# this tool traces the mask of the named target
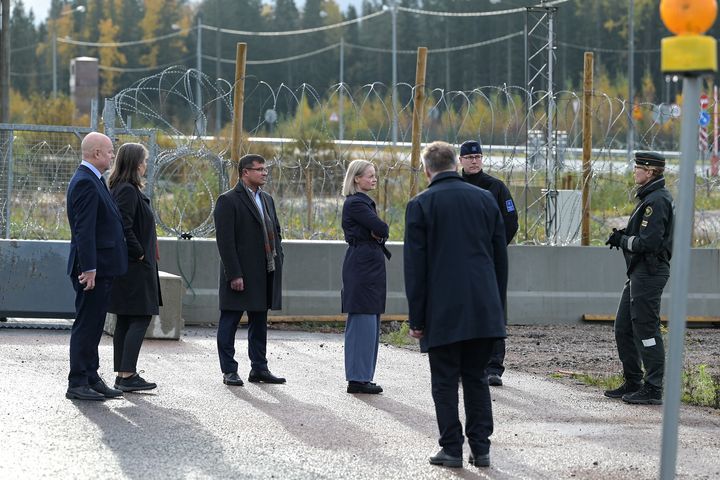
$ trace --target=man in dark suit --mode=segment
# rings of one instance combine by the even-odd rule
[[[67,270],[76,293],[76,317],[71,331],[69,387],[65,396],[70,399],[87,400],[100,400],[121,396],[122,392],[107,386],[98,373],[99,365],[98,346],[101,338],[108,306],[113,277],[124,274],[127,270],[128,260],[121,216],[101,174],[110,168],[114,155],[112,140],[99,132],[90,132],[81,143],[82,161],[69,183],[67,194],[67,212],[71,233],[70,253]]]
[[[474,140],[468,140],[461,145],[459,158],[462,169],[462,177],[469,183],[489,191],[494,198],[501,212],[504,222],[506,244],[510,244],[518,230],[518,216],[514,201],[508,188],[503,181],[488,174],[483,171],[483,155],[480,143]],[[502,374],[504,373],[505,339],[500,339],[495,342],[487,370],[489,386],[502,386]]]
[[[281,243],[281,231],[272,197],[260,189],[266,182],[268,173],[263,156],[250,154],[242,157],[238,165],[240,178],[235,188],[220,195],[215,206],[214,217],[217,243],[221,261],[219,288],[219,305],[221,312],[217,335],[217,344],[223,381],[227,385],[242,386],[243,382],[238,374],[238,364],[235,360],[235,336],[243,311],[248,313],[248,352],[251,364],[248,380],[252,382],[284,383],[285,379],[273,375],[268,368],[266,355],[267,333],[267,309],[279,310],[281,306],[281,286],[283,255]]]
[[[423,150],[423,162],[426,175],[430,181],[428,189],[415,197],[407,204],[404,250],[404,270],[406,294],[408,299],[410,334],[420,340],[421,351],[429,353],[432,389],[440,435],[439,445],[443,448],[429,460],[431,464],[462,468],[463,429],[458,416],[458,380],[462,378],[466,418],[465,432],[471,449],[470,463],[477,466],[489,466],[490,436],[493,430],[491,399],[485,371],[496,339],[506,337],[503,304],[507,281],[507,256],[503,218],[490,192],[465,183],[457,172],[457,160],[453,148],[445,142],[434,142]]]

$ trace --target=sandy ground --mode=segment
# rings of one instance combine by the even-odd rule
[[[0,439],[0,479],[76,478],[135,479],[219,478],[298,479],[336,478],[439,479],[466,478],[505,479],[624,479],[641,480],[657,478],[662,428],[662,406],[631,406],[602,396],[596,390],[550,379],[545,373],[565,364],[554,358],[576,358],[576,349],[587,350],[587,345],[565,343],[590,327],[567,329],[566,337],[540,336],[537,327],[512,328],[508,362],[538,369],[537,374],[510,367],[504,376],[505,386],[491,389],[495,427],[491,446],[492,466],[484,470],[468,466],[458,470],[430,466],[426,458],[437,451],[437,429],[431,393],[427,355],[381,344],[375,380],[386,389],[381,396],[350,395],[345,392],[343,335],[270,330],[267,355],[274,373],[288,377],[287,385],[224,386],[219,372],[214,328],[188,328],[180,341],[146,340],[139,363],[145,377],[160,384],[156,390],[104,402],[75,402],[65,399],[69,331],[0,329]],[[720,411],[682,406],[676,479],[720,479]],[[103,335],[100,348],[102,376],[111,381],[112,338]],[[242,377],[247,375],[246,329],[237,335],[237,356]],[[610,339],[603,326],[591,331]],[[522,354],[520,347],[526,344],[532,355]],[[605,349],[597,339],[597,355]]]

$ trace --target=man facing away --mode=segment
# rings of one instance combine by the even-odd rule
[[[460,161],[462,168],[462,177],[469,183],[489,191],[495,199],[503,218],[506,242],[509,246],[518,230],[518,216],[514,201],[507,186],[500,180],[488,174],[483,171],[483,155],[481,146],[478,141],[468,140],[460,146]],[[497,340],[493,347],[493,351],[487,369],[489,386],[502,386],[502,376],[504,372],[505,338]],[[505,305],[507,300],[503,299]]]
[[[71,235],[70,252],[67,270],[76,293],[75,305],[76,317],[72,327],[70,342],[70,360],[69,387],[66,393],[66,398],[81,400],[102,400],[123,395],[121,391],[108,387],[98,374],[99,364],[98,346],[101,339],[106,316],[113,277],[123,275],[127,270],[128,265],[127,248],[124,236],[121,215],[101,175],[110,168],[114,155],[112,142],[109,137],[97,132],[90,132],[81,143],[82,160],[68,186],[66,202]]]
[[[216,239],[221,261],[219,289],[219,305],[221,312],[217,335],[217,344],[223,381],[227,385],[242,386],[243,382],[238,374],[238,364],[235,360],[235,336],[243,311],[248,313],[248,351],[251,367],[248,379],[251,382],[284,383],[285,379],[274,376],[269,370],[266,354],[267,334],[267,309],[277,310],[281,309],[281,286],[283,255],[281,243],[281,231],[272,197],[260,188],[267,182],[268,171],[265,165],[265,160],[261,155],[248,154],[241,158],[238,166],[240,178],[235,188],[224,193],[218,198],[214,212]]]
[[[662,292],[669,278],[674,218],[672,197],[666,188],[664,175],[665,158],[658,153],[637,151],[635,155],[634,179],[637,186],[637,204],[624,229],[613,231],[606,244],[622,250],[626,262],[628,279],[625,283],[618,309],[614,326],[617,349],[623,369],[624,383],[617,389],[604,391],[606,397],[619,398],[630,404],[662,404],[662,390],[664,370],[664,346],[660,328],[660,308]]]
[[[479,466],[489,466],[490,435],[493,431],[491,400],[485,372],[496,339],[505,337],[504,304],[507,276],[507,255],[503,219],[494,199],[489,192],[467,184],[457,172],[457,162],[453,148],[445,142],[434,142],[426,147],[422,154],[425,173],[430,182],[427,190],[414,197],[407,205],[404,251],[404,270],[406,294],[408,299],[410,334],[420,340],[421,351],[428,353],[431,373],[432,394],[435,406],[442,450],[429,459],[431,464],[462,468],[463,429],[458,416],[458,379],[462,378],[466,419],[465,431],[471,450],[470,463]]]

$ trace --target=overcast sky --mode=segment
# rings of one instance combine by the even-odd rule
[[[32,9],[35,15],[36,24],[43,22],[47,17],[50,8],[51,0],[23,0],[26,11]],[[341,11],[345,12],[349,4],[354,4],[359,11],[362,0],[335,0],[340,5]],[[303,0],[294,0],[299,9],[304,5],[305,1]],[[196,0],[191,0],[194,4]],[[12,3],[16,3],[13,0]]]

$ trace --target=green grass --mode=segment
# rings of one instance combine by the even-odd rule
[[[720,376],[714,376],[709,373],[706,365],[698,365],[696,366],[686,366],[682,375],[682,394],[681,399],[684,404],[720,409]],[[601,390],[609,390],[617,388],[624,382],[621,374],[608,375],[585,373],[580,372],[567,374],[558,373],[552,373],[549,377],[557,379],[569,377],[586,385],[596,387]]]
[[[408,322],[403,322],[399,329],[381,335],[381,342],[389,344],[395,346],[401,346],[408,345],[416,343],[416,340],[409,336],[409,326]]]

